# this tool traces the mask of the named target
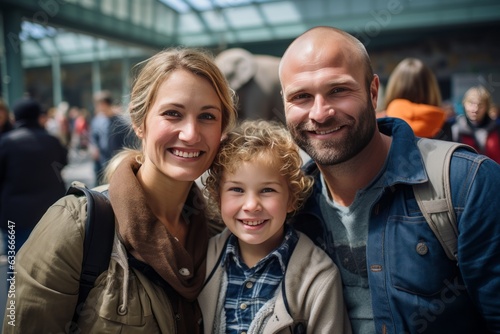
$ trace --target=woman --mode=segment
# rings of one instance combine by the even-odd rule
[[[161,52],[149,59],[139,73],[132,90],[129,111],[133,129],[143,146],[140,151],[129,150],[121,152],[111,161],[106,174],[109,179],[109,199],[115,214],[116,232],[110,264],[108,271],[100,275],[88,297],[77,324],[70,322],[75,311],[82,258],[83,226],[86,216],[86,201],[72,196],[64,197],[51,207],[42,219],[17,257],[15,285],[16,321],[14,328],[5,321],[4,332],[27,333],[31,332],[48,333],[75,331],[76,326],[83,333],[201,333],[201,313],[196,301],[205,277],[205,260],[208,235],[203,198],[194,181],[210,166],[218,148],[222,136],[235,122],[236,116],[232,93],[212,58],[200,51],[185,49],[170,49]]]
[[[446,122],[446,112],[440,107],[442,103],[441,93],[436,78],[431,69],[418,59],[414,58],[406,58],[399,63],[390,75],[385,94],[385,115],[388,117],[395,117],[405,120],[413,130],[416,136],[428,138],[437,138],[447,140],[451,140],[450,126]]]

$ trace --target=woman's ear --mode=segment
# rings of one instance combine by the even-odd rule
[[[138,138],[143,139],[143,131],[142,126],[140,127],[133,126],[134,131]]]

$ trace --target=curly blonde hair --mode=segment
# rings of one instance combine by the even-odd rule
[[[262,120],[246,120],[228,134],[222,142],[212,165],[208,171],[207,177],[203,180],[205,187],[204,191],[209,203],[208,207],[212,219],[220,220],[220,191],[224,173],[233,173],[243,162],[254,161],[262,161],[271,166],[276,166],[283,177],[287,180],[290,198],[290,206],[293,212],[297,211],[310,194],[313,183],[313,178],[305,175],[301,168],[302,162],[298,147],[287,130],[281,123]]]

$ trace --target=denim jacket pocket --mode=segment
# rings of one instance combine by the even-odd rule
[[[448,259],[441,245],[428,225],[424,217],[390,216],[387,225],[385,246],[388,253],[388,258],[389,272],[392,286],[397,289],[417,295],[426,296],[432,296],[438,293],[450,283],[457,274],[457,267],[455,262]]]

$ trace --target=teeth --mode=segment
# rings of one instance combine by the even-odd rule
[[[339,130],[342,127],[338,127],[336,128],[324,131],[316,131],[316,134],[323,135],[331,133]]]
[[[245,224],[251,226],[256,226],[262,224],[265,220],[250,221],[246,220],[242,220],[243,224]]]
[[[175,149],[171,151],[173,152],[173,154],[180,157],[189,158],[198,157],[200,154],[200,152],[186,152]]]

